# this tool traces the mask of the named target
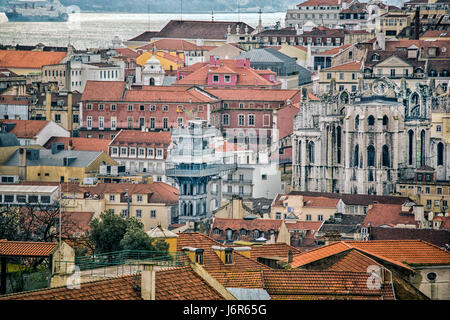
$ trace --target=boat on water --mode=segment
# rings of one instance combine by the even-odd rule
[[[7,17],[9,22],[61,22],[68,21],[69,17],[68,12],[68,8],[64,6],[57,0],[18,0],[6,2],[9,6],[3,9]]]

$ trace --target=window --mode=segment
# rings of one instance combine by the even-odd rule
[[[92,116],[88,116],[87,119],[87,129],[92,129]]]
[[[310,163],[314,163],[314,154],[315,156],[314,152],[314,148],[315,148],[314,142],[310,141],[308,145],[308,155],[309,161]]]
[[[255,121],[254,120],[255,116],[252,114],[251,113],[248,117],[248,124],[249,126],[253,126],[255,125]]]
[[[229,115],[227,114],[223,114],[222,117],[222,124],[225,125],[229,125]]]
[[[395,77],[395,69],[390,69],[390,75],[391,77]]]
[[[156,107],[157,106],[154,105],[150,106],[150,111],[156,111]]]
[[[195,254],[195,262],[201,265],[203,264],[203,255],[204,249],[196,249]]]
[[[4,202],[6,203],[10,203],[14,202],[14,195],[5,195]]]
[[[140,107],[140,111],[144,111],[145,110],[145,106],[144,105],[140,105],[139,109]]]
[[[442,142],[439,142],[437,146],[437,166],[442,166],[444,163],[444,146]]]
[[[41,196],[41,202],[44,203],[50,203],[50,196]]]
[[[323,215],[318,215],[317,217],[318,221],[323,221]]]
[[[355,130],[358,130],[359,126],[359,115],[356,115],[355,120]]]
[[[306,217],[306,221],[311,221],[312,219],[311,215],[309,214],[307,214]]]
[[[442,188],[438,187],[437,190],[437,194],[442,194]]]
[[[244,126],[245,124],[245,115],[241,115],[243,114],[239,115],[238,116],[238,125],[240,126]]]
[[[115,195],[110,195],[109,198],[110,201],[115,201]]]
[[[373,145],[370,145],[367,149],[367,165],[368,167],[375,166],[375,149]]]
[[[233,249],[231,248],[226,248],[225,251],[225,264],[232,264],[233,262]]]
[[[111,156],[117,156],[118,154],[118,147],[112,147],[111,150]]]
[[[127,120],[127,125],[129,129],[132,129],[133,127],[133,117],[128,117]]]
[[[104,104],[99,104],[98,110],[102,110],[100,111],[104,110]]]
[[[152,218],[156,218],[156,210],[150,210],[150,217]]]
[[[441,130],[441,125],[437,125],[436,127],[436,131],[439,132],[441,132],[442,128]]]
[[[153,118],[150,118],[150,129],[155,129],[155,118],[151,117]]]
[[[425,176],[425,180],[429,182],[432,180],[432,175],[427,173]]]
[[[434,206],[440,206],[440,200],[434,200]]]
[[[163,149],[157,149],[156,157],[158,158],[162,158],[163,156]]]
[[[431,200],[426,200],[426,205],[427,209],[431,209]]]
[[[369,126],[373,126],[375,122],[375,120],[374,116],[370,115],[368,118],[368,124]]]
[[[267,127],[270,126],[270,116],[269,114],[265,114],[264,116],[263,114],[263,126]]]
[[[143,199],[142,195],[137,195],[137,202],[142,202],[143,200]]]
[[[239,103],[239,108],[242,109],[244,108],[244,104],[243,103]]]
[[[354,158],[353,165],[354,167],[358,167],[359,163],[359,145],[356,145],[354,151],[354,156],[353,160]]]
[[[116,130],[117,122],[117,121],[116,117],[111,117],[111,130]]]
[[[266,174],[262,174],[261,178],[262,176],[262,180],[267,180],[267,175]]]
[[[387,145],[384,145],[382,148],[382,166],[390,167],[389,149]]]
[[[112,104],[111,107],[111,111],[116,111],[116,107],[117,108],[116,104]]]
[[[29,195],[28,198],[28,202],[31,203],[37,203],[38,201],[38,196],[33,195]],[[1,198],[0,196],[0,200],[1,202]]]
[[[148,148],[147,151],[147,157],[149,158],[153,158],[154,156],[154,149],[152,148]]]
[[[168,118],[163,118],[163,127],[164,129],[168,129]]]
[[[133,111],[133,105],[128,105],[128,111]]]
[[[276,212],[276,214],[275,218],[279,220],[281,219],[281,212]]]
[[[183,118],[177,118],[177,123],[178,127],[182,127],[183,125]]]
[[[139,148],[138,151],[138,156],[141,157],[145,157],[145,148]]]
[[[430,187],[426,187],[425,189],[425,193],[428,194],[430,194]]]
[[[121,147],[120,150],[120,155],[121,157],[126,156],[127,156],[127,148],[125,147]]]
[[[241,234],[243,236],[245,236],[247,233],[246,229],[241,229],[240,235]]]
[[[87,110],[92,110],[92,104],[87,104]]]
[[[217,75],[213,75],[213,81],[214,83],[218,83],[219,81],[219,76]]]
[[[136,212],[136,218],[142,218],[142,210],[141,209],[137,209]]]
[[[61,121],[61,115],[59,114],[55,114],[55,121],[56,123],[60,123]]]
[[[421,173],[417,173],[417,180],[419,181],[423,181],[423,174]]]
[[[389,121],[389,120],[387,115],[384,115],[382,121],[383,126],[387,126]]]
[[[129,151],[129,156],[131,157],[135,157],[136,155],[136,148],[130,148]]]
[[[344,73],[340,72],[342,73],[339,73],[339,80],[344,80]]]
[[[163,112],[168,112],[169,109],[167,105],[162,107]]]
[[[102,130],[104,129],[104,117],[102,116],[100,117],[99,118],[99,129]]]
[[[122,217],[127,218],[129,217],[128,210],[126,209],[122,209],[121,213]]]
[[[231,81],[231,76],[229,75],[225,75],[224,78],[225,82],[228,83]]]
[[[328,80],[332,78],[332,74],[331,73],[327,73],[327,78]]]

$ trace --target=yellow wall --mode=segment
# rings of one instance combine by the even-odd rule
[[[293,208],[293,213],[298,217],[300,221],[306,221],[306,216],[307,214],[311,215],[311,221],[318,221],[318,215],[323,215],[323,221],[327,220],[337,212],[337,207],[304,207],[304,201],[303,196],[299,195],[289,195],[287,199],[283,201],[285,205],[287,202],[286,206],[272,206],[271,210],[270,219],[276,219],[276,213],[281,213],[281,218],[284,219],[284,214],[289,215],[287,207]]]
[[[285,43],[281,45],[281,49],[278,51],[288,56],[293,58],[297,58],[297,62],[299,65],[301,61],[302,62],[306,63],[307,57],[307,52],[304,51],[294,46],[289,45]]]
[[[183,67],[184,63],[177,63],[171,60],[164,58],[162,53],[157,52],[156,51],[155,56],[159,61],[164,69],[164,70],[169,71],[171,70],[171,66],[173,71],[176,71],[179,67]],[[144,66],[147,61],[152,57],[153,53],[149,51],[144,53],[136,59],[137,64]]]

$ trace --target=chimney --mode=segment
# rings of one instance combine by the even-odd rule
[[[141,261],[141,296],[143,300],[155,300],[155,293],[156,275],[154,262],[147,261],[143,261],[142,263]]]
[[[51,121],[51,94],[50,90],[47,90],[46,93],[46,119],[47,121]]]
[[[234,248],[230,247],[213,246],[211,247],[219,257],[221,259],[222,263],[226,265],[229,265],[233,264],[233,254]]]
[[[73,142],[71,138],[69,141],[68,150],[72,150],[73,148]]]
[[[233,250],[240,253],[241,254],[248,258],[251,258],[251,247],[249,246],[243,246],[241,247],[234,247]]]
[[[73,124],[73,117],[72,112],[73,114],[72,107],[72,92],[69,92],[67,96],[67,104],[68,112],[67,119],[68,117],[67,125],[67,129],[70,133],[71,137],[72,136]]]

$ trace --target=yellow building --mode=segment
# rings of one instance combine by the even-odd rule
[[[271,207],[270,219],[285,219],[290,217],[297,218],[301,221],[325,221],[336,214],[338,211],[338,204],[340,199],[321,197],[315,197],[299,195],[283,194],[279,194]]]
[[[0,166],[0,175],[11,175],[18,176],[20,180],[25,181],[62,182],[73,180],[74,181],[82,181],[86,178],[94,177],[98,174],[100,165],[104,164],[111,165],[117,165],[117,163],[104,152],[91,151],[59,150],[56,147],[51,150],[34,148],[18,148]]]
[[[437,213],[446,213],[450,211],[448,205],[450,201],[450,181],[436,181],[436,174],[434,168],[424,166],[416,170],[414,178],[415,179],[399,181],[396,185],[396,192],[401,195],[410,197],[411,199],[424,206],[425,211]]]
[[[349,92],[353,92],[357,91],[358,87],[359,81],[362,77],[361,72],[361,62],[356,61],[343,64],[324,69],[320,71],[320,80],[319,78],[320,92],[325,94],[331,90],[340,92],[346,90]]]
[[[298,64],[304,67],[306,66],[307,60],[307,48],[303,46],[297,45],[290,45],[287,43],[282,43],[278,50],[278,46],[277,48],[278,51],[292,58],[295,58],[297,63]]]
[[[115,214],[119,214],[125,217],[135,217],[143,222],[146,231],[150,230],[150,228],[159,226],[165,229],[176,219],[178,206],[178,190],[162,182],[147,184],[123,183],[101,183],[94,185],[62,184],[62,190],[64,201],[64,210],[74,212],[95,212],[95,218],[103,211],[109,210]]]
[[[396,37],[405,27],[409,27],[411,24],[411,16],[409,13],[397,12],[388,12],[381,15],[378,21],[377,32],[382,33],[388,38]]]
[[[177,53],[173,52],[168,53],[163,51],[155,51],[154,53],[156,57],[165,71],[175,71],[184,66],[184,55],[182,59]],[[145,66],[146,62],[154,55],[152,51],[145,52],[136,59],[137,65]]]

